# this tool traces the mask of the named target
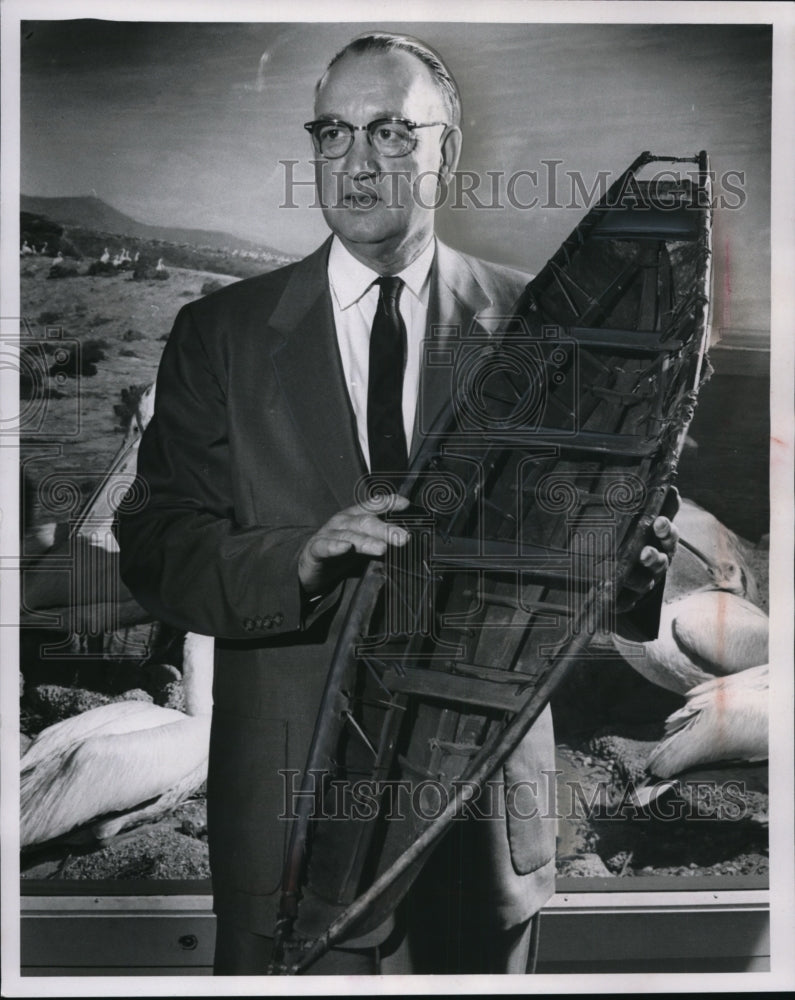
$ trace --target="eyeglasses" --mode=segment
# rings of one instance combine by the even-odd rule
[[[411,152],[416,146],[417,138],[414,134],[414,130],[435,126],[447,126],[446,122],[417,123],[404,119],[387,117],[374,120],[366,125],[353,125],[347,122],[335,119],[324,119],[305,123],[304,128],[311,133],[316,148],[321,155],[329,159],[340,158],[352,148],[355,131],[366,131],[371,145],[378,154],[387,157],[402,157]]]

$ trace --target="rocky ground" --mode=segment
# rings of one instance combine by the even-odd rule
[[[644,793],[650,781],[642,765],[655,740],[630,739],[612,734],[592,737],[580,750],[561,743],[557,749],[559,810],[558,873],[563,876],[619,876],[673,875],[687,877],[711,875],[733,875],[768,874],[767,765],[715,769],[690,776],[650,805],[645,804]]]
[[[43,848],[24,860],[22,878],[26,880],[57,879],[128,880],[185,880],[206,879],[210,877],[207,843],[205,801],[202,793],[175,808],[172,814],[166,818],[119,835],[106,844],[83,846]]]

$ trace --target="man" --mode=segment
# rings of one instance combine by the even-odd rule
[[[139,450],[142,504],[120,518],[122,576],[138,599],[156,615],[177,626],[217,636],[208,802],[211,860],[218,927],[216,973],[263,973],[268,967],[288,824],[277,819],[284,808],[283,768],[303,768],[328,667],[353,586],[367,559],[383,557],[389,545],[405,545],[407,532],[380,519],[377,505],[352,504],[356,483],[369,471],[399,473],[418,449],[417,399],[425,390],[420,360],[422,339],[434,324],[464,329],[511,309],[528,276],[456,253],[433,237],[438,188],[453,176],[461,149],[460,106],[456,85],[440,58],[422,42],[376,32],[356,39],[334,58],[318,84],[311,132],[317,164],[317,186],[333,238],[300,263],[229,287],[181,310],[164,352],[158,382],[156,411]],[[525,971],[530,918],[553,892],[555,824],[549,817],[511,827],[504,818],[469,824],[463,856],[478,863],[472,874],[485,960],[470,971]],[[524,775],[554,769],[551,720],[547,709],[506,767]],[[333,952],[313,972],[377,971],[371,941]],[[406,332],[402,349],[376,358],[387,328]],[[652,575],[665,569],[666,556],[649,546],[641,558]],[[539,816],[553,815],[542,781],[539,793]],[[670,549],[674,536],[669,522],[660,523]],[[380,276],[402,279],[378,286]]]

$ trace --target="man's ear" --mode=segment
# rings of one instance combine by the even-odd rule
[[[462,140],[462,132],[458,126],[451,125],[446,127],[446,132],[441,144],[441,163],[439,173],[440,180],[445,184],[449,183],[456,169],[460,156]]]

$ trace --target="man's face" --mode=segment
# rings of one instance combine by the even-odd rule
[[[404,157],[385,157],[373,148],[365,131],[355,131],[352,148],[342,157],[326,160],[315,154],[320,163],[315,172],[325,219],[332,230],[356,256],[386,263],[396,260],[395,250],[421,249],[433,231],[434,206],[438,188],[437,175],[455,168],[449,162],[451,141],[441,142],[450,132],[441,125],[415,130],[416,147]],[[450,116],[427,68],[416,56],[400,51],[347,55],[331,68],[316,99],[315,118],[336,118],[354,125],[365,125],[378,118],[391,117],[407,119],[417,123],[446,122]],[[457,129],[452,144],[457,152]]]

